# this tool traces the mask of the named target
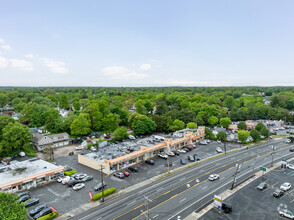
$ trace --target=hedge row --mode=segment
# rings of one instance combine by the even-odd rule
[[[72,171],[66,171],[63,173],[67,176],[70,176],[78,172],[74,170],[70,170]]]
[[[106,197],[108,195],[112,194],[116,192],[116,188],[111,188],[104,190],[104,197]],[[94,193],[92,201],[99,200],[101,197],[102,199],[102,192],[96,194],[95,195]]]
[[[37,220],[50,220],[54,218],[58,215],[56,212],[51,212],[53,213],[50,213],[44,216],[37,218]]]

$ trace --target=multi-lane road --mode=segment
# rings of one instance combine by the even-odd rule
[[[219,194],[231,187],[233,181],[233,177],[236,171],[236,164],[242,164],[236,179],[236,183],[248,178],[258,171],[260,166],[270,167],[272,158],[274,162],[294,156],[294,153],[289,152],[289,148],[293,147],[293,144],[285,144],[283,139],[277,141],[273,141],[255,146],[248,149],[244,149],[216,158],[204,162],[195,166],[191,167],[150,184],[125,194],[123,196],[107,200],[101,205],[72,218],[73,220],[115,219],[119,220],[140,219],[156,219],[182,219],[194,211],[199,209],[208,202],[212,200],[214,194]],[[219,179],[214,181],[208,181],[209,174],[219,174]],[[276,146],[273,157],[272,146]]]

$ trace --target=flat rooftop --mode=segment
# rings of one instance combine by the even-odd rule
[[[90,158],[99,162],[104,162],[104,159],[110,160],[113,159],[129,154],[133,152],[141,150],[141,146],[151,147],[155,145],[157,145],[164,142],[164,138],[171,138],[174,140],[176,140],[184,137],[187,136],[187,131],[199,132],[196,130],[198,129],[182,129],[184,130],[177,131],[172,134],[168,135],[162,134],[152,135],[148,137],[142,138],[138,138],[134,140],[125,140],[121,142],[115,143],[111,143],[104,147],[99,148],[97,152],[93,152],[83,155],[86,157]]]
[[[12,182],[35,175],[50,171],[58,168],[61,167],[48,162],[38,158],[34,158],[29,160],[18,162],[14,161],[12,165],[2,166],[0,169],[0,185],[6,184]]]

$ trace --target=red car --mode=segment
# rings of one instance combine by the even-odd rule
[[[123,173],[126,177],[130,176],[130,173],[127,171],[122,171]]]

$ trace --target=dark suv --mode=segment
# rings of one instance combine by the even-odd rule
[[[273,194],[273,196],[278,198],[282,196],[283,194],[284,196],[284,191],[283,191],[279,189],[277,189]]]
[[[44,208],[46,209],[41,210],[39,213],[34,216],[34,218],[35,220],[43,216],[52,213],[50,212],[54,212],[49,208]]]
[[[155,163],[154,160],[146,160],[145,163],[152,165],[156,164]]]
[[[191,162],[194,162],[195,160],[196,159],[192,156],[188,156],[188,160]]]
[[[67,185],[70,187],[71,187],[77,184],[82,182],[82,180],[70,179],[72,180],[69,180]]]
[[[133,166],[131,167],[128,168],[128,169],[133,172],[138,172],[138,168]]]
[[[48,207],[47,206],[46,204],[42,204],[38,206],[33,209],[32,208],[29,212],[29,215],[33,217],[34,216],[42,210]]]
[[[100,183],[98,184],[95,186],[94,185],[94,190],[97,191],[102,190],[102,188],[104,188],[108,185],[105,183],[104,182],[102,187],[102,183]]]

